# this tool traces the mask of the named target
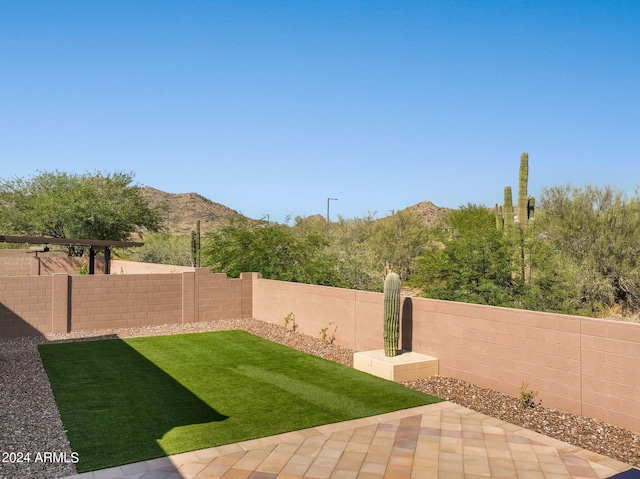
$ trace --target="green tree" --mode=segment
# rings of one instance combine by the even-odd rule
[[[411,283],[422,288],[425,296],[433,298],[492,305],[513,305],[513,291],[516,287],[512,274],[511,249],[507,238],[495,228],[495,217],[483,206],[470,204],[449,213],[436,235],[435,240],[419,257],[415,273],[411,278]]]
[[[416,259],[424,249],[429,237],[429,228],[418,216],[404,210],[391,216],[375,220],[375,213],[369,212],[366,216],[347,219],[340,217],[332,225],[331,232],[326,234],[326,221],[321,217],[296,218],[293,229],[296,235],[301,236],[315,234],[326,237],[327,243],[326,249],[331,256],[336,258],[336,268],[340,284],[353,289],[376,291],[382,291],[384,267],[388,262],[403,281],[414,271]]]
[[[227,273],[229,276],[236,277],[242,272],[261,272],[263,278],[323,285],[340,286],[335,266],[335,259],[326,252],[327,239],[323,235],[311,234],[297,237],[288,226],[279,224],[262,225],[250,223],[244,220],[231,220],[216,232],[208,233],[204,239],[202,249],[203,263],[214,271]]]
[[[401,280],[405,281],[415,270],[417,258],[421,255],[429,241],[430,237],[429,229],[424,221],[418,216],[408,211],[404,210],[385,218],[380,219],[374,223],[372,233],[366,241],[366,245],[375,259],[377,271],[383,271],[387,262],[392,268],[399,275]]]
[[[422,289],[425,296],[432,298],[535,310],[575,313],[578,306],[572,295],[570,271],[562,257],[532,223],[522,235],[504,234],[495,227],[495,217],[486,207],[469,204],[448,214],[437,232],[435,239],[420,257],[416,271],[410,278],[410,283]],[[521,255],[527,256],[530,275],[526,280],[522,273]]]
[[[514,306],[524,309],[574,314],[582,312],[574,292],[574,277],[570,265],[549,241],[545,240],[543,234],[535,233],[535,229],[530,225],[524,235],[524,242],[518,242],[517,249],[523,249],[527,258],[528,277],[522,275],[521,258],[517,258],[514,276],[515,289]]]
[[[296,236],[304,236],[308,234],[313,234],[323,236],[327,235],[326,219],[320,215],[308,216],[310,217],[296,216],[294,219],[292,230]]]
[[[542,191],[540,214],[536,222],[538,230],[567,261],[567,267],[571,272],[574,279],[574,295],[582,308],[591,314],[604,314],[609,308],[618,307],[627,312],[636,312],[640,310],[640,247],[638,241],[640,234],[640,202],[637,195],[630,199],[625,193],[609,186],[602,188],[589,185],[579,188],[568,185],[548,188]]]
[[[0,181],[0,224],[5,231],[20,235],[46,236],[60,238],[119,240],[128,240],[133,232],[158,231],[160,224],[160,216],[158,210],[151,208],[143,196],[139,187],[132,184],[133,174],[117,172],[112,174],[100,173],[70,174],[56,170],[52,172],[42,172],[31,178],[15,178]]]
[[[187,235],[174,235],[164,233],[160,234],[149,234],[145,236],[144,246],[133,249],[132,256],[135,260],[143,262],[184,266],[194,266],[191,251],[191,238]]]
[[[375,221],[374,217],[375,213],[371,213],[361,218],[357,217],[350,219],[339,217],[337,222],[332,223],[332,231],[329,237],[329,249],[336,258],[338,271],[341,283],[347,288],[370,291],[382,291],[383,283],[384,263],[381,268],[370,247],[369,240],[373,234]]]

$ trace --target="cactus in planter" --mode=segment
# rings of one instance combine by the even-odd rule
[[[396,356],[398,348],[399,332],[400,304],[400,278],[398,274],[390,271],[385,277],[384,286],[384,344],[385,356],[391,357]]]

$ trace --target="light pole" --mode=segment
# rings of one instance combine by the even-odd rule
[[[327,198],[327,215],[326,220],[327,228],[327,232],[329,231],[330,213],[330,201],[332,200],[336,201],[339,199],[335,198]]]

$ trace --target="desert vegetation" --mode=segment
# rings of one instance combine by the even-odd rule
[[[640,200],[611,187],[600,188],[593,186],[577,187],[567,186],[545,188],[539,199],[535,218],[524,230],[516,223],[506,228],[497,228],[493,209],[477,204],[467,204],[449,212],[435,226],[429,226],[416,214],[405,210],[381,219],[372,214],[358,218],[340,218],[328,226],[322,217],[295,218],[290,225],[232,219],[202,238],[202,266],[234,277],[245,271],[259,271],[267,278],[382,292],[384,265],[389,263],[402,280],[406,291],[432,298],[501,306],[593,316],[632,316],[640,313],[640,269],[637,258],[640,248],[636,240],[640,227]],[[182,264],[190,264],[189,243],[168,236],[156,245],[153,239],[138,253],[163,248],[182,248]],[[150,254],[139,258],[149,260],[154,256]]]
[[[79,174],[71,174],[57,170],[52,172],[41,172],[30,178],[11,178],[0,181],[0,230],[6,235],[31,236],[44,236],[58,238],[120,240],[127,240],[135,233],[139,234],[144,231],[158,231],[161,225],[160,210],[149,205],[140,188],[133,183],[135,175],[121,172],[109,173],[98,172]],[[68,255],[83,256],[84,247],[68,246]]]
[[[386,263],[400,276],[405,292],[438,299],[602,317],[629,318],[640,315],[640,247],[637,240],[640,232],[640,198],[612,187],[563,185],[544,188],[537,199],[527,196],[528,157],[522,155],[518,197],[513,201],[510,187],[505,187],[503,204],[492,208],[479,204],[467,204],[428,221],[411,207],[380,219],[372,212],[363,217],[338,219],[328,224],[323,216],[296,217],[284,224],[248,219],[234,212],[225,218],[218,216],[202,234],[195,234],[198,225],[194,222],[191,234],[163,230],[164,204],[148,201],[129,173],[73,175],[61,172],[41,173],[33,178],[0,181],[0,227],[4,235],[38,235],[102,239],[128,239],[132,234],[143,235],[144,247],[118,252],[121,257],[150,262],[206,267],[236,278],[241,272],[258,271],[266,278],[381,292]],[[225,208],[213,203],[218,213]]]

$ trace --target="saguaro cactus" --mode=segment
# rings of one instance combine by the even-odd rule
[[[529,199],[527,190],[528,184],[528,153],[524,152],[521,156],[519,176],[518,203],[518,221],[522,229],[526,229],[528,225],[529,215]]]
[[[197,267],[201,267],[201,236],[200,221],[198,218],[196,225],[196,265]]]
[[[515,224],[522,230],[527,229],[531,221],[533,221],[535,208],[535,198],[528,195],[528,175],[529,171],[528,162],[528,153],[524,152],[521,156],[520,162],[519,181],[517,208],[517,220],[514,221],[514,214],[512,190],[510,186],[505,187],[504,192],[504,202],[501,212],[496,205],[496,225],[498,229],[508,233],[511,226]],[[500,219],[500,212],[502,215]]]
[[[201,267],[201,258],[200,253],[201,245],[200,220],[197,220],[196,227],[196,231],[192,230],[191,235],[191,248],[192,262],[193,266],[197,267]]]
[[[401,284],[399,274],[391,272],[386,275],[384,283],[384,348],[386,357],[392,357],[397,355],[399,335],[400,301],[400,288]]]
[[[504,231],[504,223],[503,208],[500,204],[499,206],[496,202],[494,213],[496,221],[496,227],[498,231]]]
[[[506,186],[504,189],[504,197],[503,214],[504,226],[503,230],[509,231],[513,224],[514,218],[513,203],[511,186]]]
[[[513,240],[514,248],[514,257],[519,263],[521,267],[521,274],[524,281],[528,284],[531,282],[531,261],[526,246],[527,238],[531,239],[531,233],[529,227],[534,224],[535,200],[534,196],[528,196],[528,182],[529,170],[528,153],[525,152],[521,154],[520,161],[519,182],[517,208],[517,218],[514,222],[514,210],[513,205],[512,190],[510,186],[505,187],[504,192],[504,203],[501,216],[498,205],[496,205],[496,227],[503,232]]]

